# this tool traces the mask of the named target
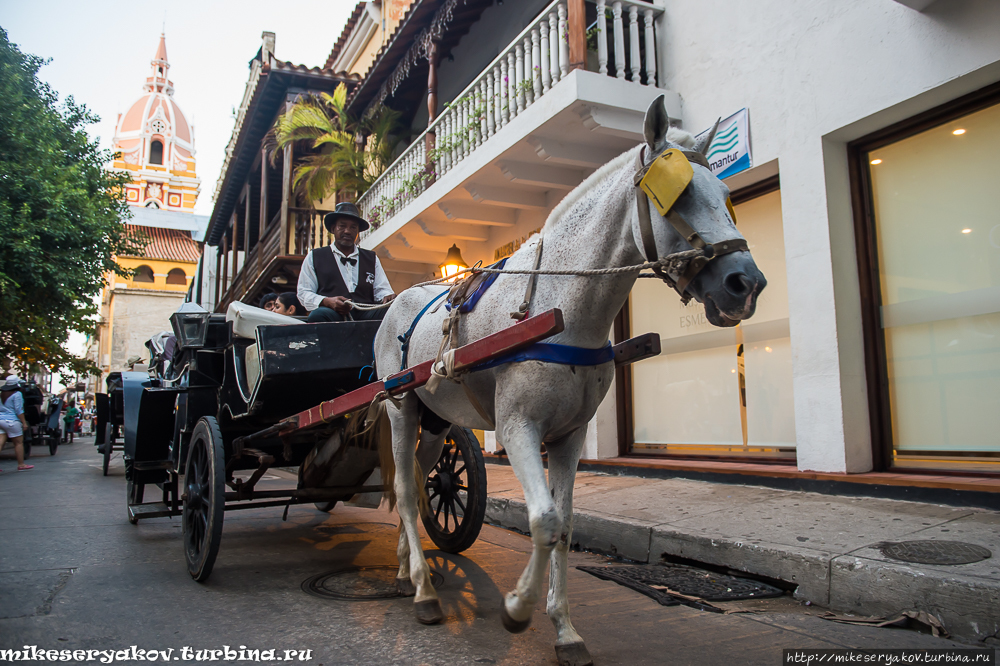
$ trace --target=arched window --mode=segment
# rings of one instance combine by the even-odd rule
[[[161,141],[157,140],[153,140],[151,144],[149,164],[163,165],[163,145]]]
[[[176,268],[169,271],[166,278],[166,283],[173,285],[187,285],[187,277],[185,272],[181,268]]]
[[[147,265],[141,265],[136,270],[136,274],[133,278],[133,282],[141,282],[152,283],[154,280],[153,270]]]

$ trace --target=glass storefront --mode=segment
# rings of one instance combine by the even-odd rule
[[[893,465],[900,467],[950,469],[1000,469],[1000,216],[995,200],[999,170],[994,160],[1000,152],[1000,105],[995,105],[867,152],[881,301],[880,323],[884,337]]]
[[[795,460],[795,437],[787,292],[780,192],[775,191],[735,206],[739,228],[748,241],[754,259],[768,280],[753,318],[733,329],[718,328],[707,322],[702,305],[693,301],[684,307],[674,292],[657,280],[638,280],[630,299],[631,335],[654,331],[661,335],[662,355],[632,366],[632,413],[634,436],[632,452],[638,454],[756,457]]]

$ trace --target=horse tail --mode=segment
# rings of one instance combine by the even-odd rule
[[[394,487],[395,471],[395,461],[394,457],[391,424],[383,402],[379,406],[377,415],[371,435],[377,444],[379,458],[380,474],[383,486],[383,497],[387,500],[389,510],[392,511],[396,507],[397,498]]]

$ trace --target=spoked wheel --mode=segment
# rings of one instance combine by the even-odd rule
[[[182,527],[187,565],[190,575],[198,582],[206,581],[211,572],[217,555],[222,533],[225,498],[225,467],[223,438],[216,419],[212,417],[203,417],[197,423],[192,434],[184,479],[185,493],[182,514]]]
[[[328,502],[318,502],[314,503],[315,508],[319,511],[329,513],[334,508],[338,501],[330,501]]]
[[[139,517],[133,511],[131,505],[142,504],[144,495],[144,484],[136,483],[131,480],[127,480],[127,511],[128,519],[131,524],[136,525],[139,521]]]
[[[114,431],[112,423],[106,423],[105,428],[104,442],[101,446],[103,455],[103,475],[108,476],[108,470],[114,444]]]
[[[479,443],[474,434],[468,429],[453,426],[446,440],[440,457],[428,476],[425,489],[429,500],[426,512],[422,512],[422,521],[431,539],[441,550],[455,554],[462,552],[475,542],[481,530],[485,514],[487,494],[485,465]]]

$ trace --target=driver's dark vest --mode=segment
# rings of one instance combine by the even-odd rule
[[[318,282],[317,293],[325,297],[343,296],[355,302],[371,304],[375,303],[374,290],[376,263],[376,257],[375,252],[358,247],[358,282],[354,292],[349,292],[340,270],[339,263],[339,257],[330,245],[312,250],[312,258]]]

